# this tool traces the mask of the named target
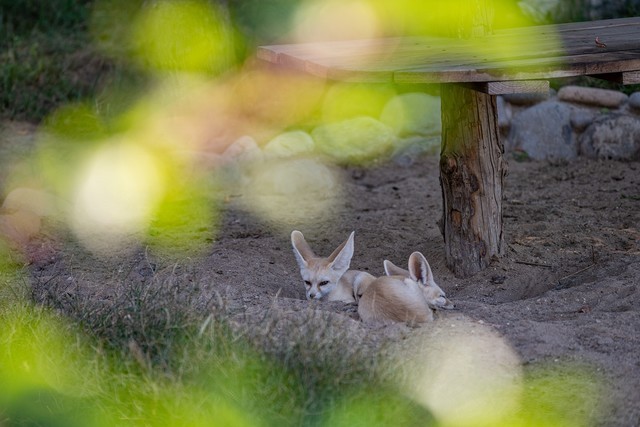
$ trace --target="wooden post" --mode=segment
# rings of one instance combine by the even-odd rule
[[[503,147],[500,141],[495,97],[475,90],[468,86],[449,84],[441,84],[442,146],[440,164],[440,178],[443,197],[443,219],[442,230],[445,242],[445,252],[447,265],[457,277],[468,277],[485,268],[489,265],[493,257],[501,254],[503,241],[502,232],[502,187],[506,169],[503,162]],[[465,19],[452,23],[452,36],[463,38],[481,36],[492,32],[493,10],[492,0],[467,0],[464,8],[468,13]]]
[[[440,163],[440,178],[443,197],[443,230],[447,266],[459,277],[468,277],[487,267],[494,256],[501,255],[503,246],[502,223],[502,190],[506,167],[503,158],[503,146],[500,140],[497,119],[496,98],[457,84],[442,84],[441,89],[442,113],[442,147]]]

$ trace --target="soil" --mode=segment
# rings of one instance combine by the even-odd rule
[[[484,327],[506,340],[524,366],[569,362],[588,367],[601,380],[595,424],[627,426],[640,424],[640,191],[640,162],[578,160],[564,164],[510,160],[504,198],[504,255],[486,270],[466,279],[455,278],[445,265],[443,243],[437,222],[441,216],[441,197],[437,156],[426,156],[407,167],[390,162],[369,168],[342,168],[344,195],[342,203],[332,209],[332,222],[301,229],[315,252],[326,256],[355,230],[356,247],[351,266],[381,276],[384,258],[405,266],[410,253],[419,249],[427,258],[437,281],[456,305],[456,310],[437,312],[435,324],[416,329],[363,326],[353,308],[339,303],[315,304],[316,309],[336,314],[347,326],[367,335],[402,340],[427,328],[452,328],[463,322]],[[278,228],[243,209],[242,195],[223,204],[220,225],[204,254],[175,264],[166,259],[153,259],[142,248],[123,259],[107,261],[94,258],[72,243],[53,241],[44,235],[33,239],[29,251],[39,253],[31,267],[35,299],[46,299],[47,288],[61,290],[66,286],[51,286],[55,280],[63,284],[77,276],[74,289],[104,297],[104,283],[122,282],[123,278],[145,282],[156,271],[171,268],[184,278],[183,287],[194,286],[205,299],[216,293],[223,296],[232,314],[261,313],[277,305],[282,312],[295,312],[308,306],[289,240],[290,229]]]

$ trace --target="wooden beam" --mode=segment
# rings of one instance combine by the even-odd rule
[[[628,72],[611,73],[590,75],[594,77],[621,84],[625,85],[636,84],[640,84],[640,71],[626,71]]]
[[[523,80],[521,81],[499,81],[489,82],[467,83],[461,84],[466,87],[490,95],[501,95],[519,93],[548,93],[550,88],[549,81],[545,80]]]

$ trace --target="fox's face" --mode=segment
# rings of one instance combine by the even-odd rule
[[[431,283],[427,283],[424,287],[422,291],[427,303],[431,308],[436,309],[452,309],[456,307],[451,301],[447,299],[445,293],[436,283],[432,281]]]
[[[312,258],[307,261],[307,265],[300,268],[300,272],[305,285],[307,300],[317,299],[321,299],[330,293],[337,286],[338,282],[344,273],[344,271],[334,269],[331,263],[326,262],[326,259],[318,258]]]
[[[348,269],[354,248],[354,233],[352,232],[349,238],[344,243],[334,250],[332,254],[326,258],[317,257],[313,252],[299,231],[293,231],[291,237],[294,254],[300,268],[300,272],[305,285],[307,299],[321,299],[333,291],[338,285],[340,279]]]

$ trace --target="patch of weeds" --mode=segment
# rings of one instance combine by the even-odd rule
[[[90,10],[90,1],[58,0],[28,0],[22,1],[0,0],[0,117],[33,121],[39,121],[54,108],[62,103],[87,97],[93,94],[100,74],[105,71],[106,63],[90,48],[85,26]]]
[[[289,422],[294,425],[390,425],[399,420],[406,420],[402,425],[429,425],[430,413],[400,393],[390,377],[383,374],[388,368],[382,368],[386,352],[375,347],[360,324],[340,315],[311,308],[296,312],[283,312],[274,308],[256,319],[243,321],[246,327],[243,333],[246,339],[257,352],[267,358],[270,364],[279,375],[267,379],[270,388],[280,395],[280,401],[288,405]],[[372,402],[379,402],[374,410],[368,405]]]
[[[113,285],[113,291],[101,296],[91,296],[80,286],[50,282],[51,292],[44,292],[47,304],[75,320],[92,339],[107,379],[103,383],[96,403],[100,411],[120,419],[139,420],[154,425],[190,421],[190,425],[204,425],[212,419],[225,419],[228,425],[284,425],[297,426],[334,425],[390,425],[401,419],[403,425],[423,425],[431,419],[429,412],[399,392],[390,379],[379,373],[384,351],[374,352],[361,325],[344,316],[309,308],[297,312],[283,311],[274,306],[252,316],[232,314],[224,297],[204,298],[196,277],[188,278],[177,270],[159,271],[153,267],[152,277],[146,282],[127,281]],[[368,405],[375,401],[375,409]]]
[[[63,283],[60,277],[51,278],[50,283],[37,284],[41,288],[48,288],[44,294],[44,304],[61,311],[74,320],[88,333],[99,339],[107,348],[124,352],[130,355],[145,369],[156,367],[169,370],[173,368],[172,361],[176,353],[187,341],[191,332],[197,329],[200,316],[197,309],[199,295],[196,287],[189,283],[181,283],[177,277],[174,268],[162,273],[154,272],[150,280],[145,281],[130,279],[117,283],[105,284],[104,288],[114,290],[93,295],[80,284],[83,279],[73,278],[70,283]]]
[[[0,105],[0,116],[12,119],[39,121],[56,108],[64,103],[88,98],[95,94],[100,86],[101,76],[113,68],[112,64],[95,52],[89,45],[87,40],[81,36],[71,37],[54,33],[50,34],[35,32],[27,38],[14,36],[9,44],[0,49]]]

